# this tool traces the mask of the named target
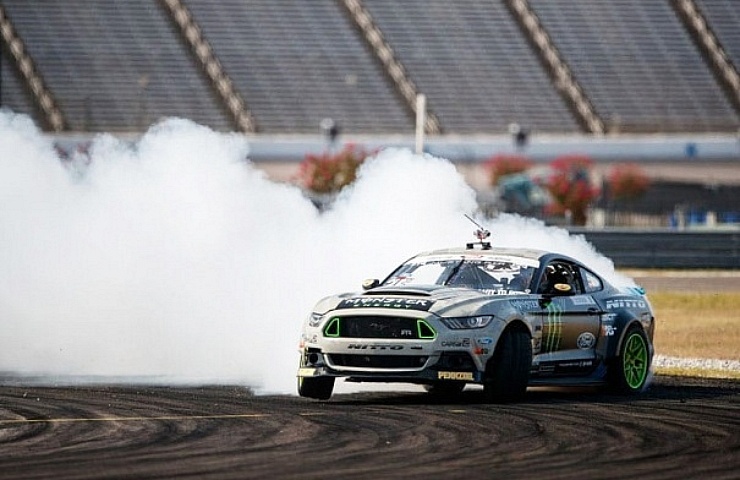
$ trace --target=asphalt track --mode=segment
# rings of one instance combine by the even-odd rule
[[[597,391],[530,390],[523,402],[496,406],[484,403],[479,389],[467,389],[454,401],[435,400],[422,392],[378,392],[335,395],[329,402],[317,402],[293,396],[255,396],[244,387],[152,387],[134,386],[42,387],[0,386],[0,479],[240,478],[408,478],[638,478],[664,479],[687,478],[738,479],[740,470],[740,381],[706,380],[656,376],[649,390],[636,397],[620,397]]]

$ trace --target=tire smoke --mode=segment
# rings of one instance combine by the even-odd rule
[[[399,263],[419,251],[459,245],[471,240],[473,227],[463,215],[476,212],[475,194],[449,161],[404,150],[384,150],[362,167],[356,182],[341,193],[331,209],[320,214],[296,186],[272,182],[248,160],[248,144],[242,135],[217,133],[184,119],[170,119],[157,124],[134,144],[106,135],[97,136],[87,154],[62,162],[52,144],[27,117],[0,111],[0,364],[0,377],[32,378],[49,383],[104,382],[216,384],[237,382],[269,393],[294,393],[299,328],[317,299],[341,291],[359,290],[364,278],[382,278]],[[492,220],[479,219],[492,232],[495,245],[545,248],[576,256],[612,280],[630,283],[616,274],[611,263],[583,239],[530,219],[507,215]]]

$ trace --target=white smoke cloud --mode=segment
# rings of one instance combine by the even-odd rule
[[[243,136],[220,134],[186,120],[171,119],[154,126],[134,145],[103,134],[91,145],[89,166],[64,167],[52,145],[27,117],[4,111],[0,113],[0,372],[16,375],[44,375],[52,381],[93,376],[166,383],[207,383],[238,382],[266,392],[294,393],[299,329],[304,318],[318,298],[340,291],[357,290],[363,278],[382,277],[398,263],[419,251],[469,242],[474,227],[462,216],[475,211],[475,194],[448,161],[403,150],[384,150],[362,167],[357,183],[343,191],[330,211],[319,214],[297,187],[272,182],[247,160],[248,146]],[[619,280],[610,262],[584,241],[536,221],[504,215],[495,221],[480,220],[494,233],[494,244],[554,249],[585,260],[597,270]]]

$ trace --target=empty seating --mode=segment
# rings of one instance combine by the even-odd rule
[[[475,0],[456,2],[445,0],[364,0],[364,4],[376,21],[421,92],[427,94],[429,107],[438,117],[446,133],[506,133],[509,124],[515,122],[537,131],[558,132],[574,132],[579,130],[575,120],[552,85],[546,73],[507,9],[502,2]]]
[[[338,121],[343,131],[374,133],[410,133],[413,129],[413,119],[364,41],[338,3],[333,0],[256,0],[248,1],[225,0],[215,3],[208,0],[191,0],[186,3],[223,66],[254,115],[259,130],[263,132],[288,132],[317,133],[322,119],[328,117]]]
[[[176,116],[185,117],[219,130],[232,130],[232,123],[214,97],[206,78],[180,39],[177,31],[158,2],[143,0],[110,1],[106,0],[64,1],[44,0],[2,0],[6,11],[63,112],[70,130],[85,131],[120,131],[143,130],[161,117]],[[3,72],[10,67],[4,64]]]
[[[318,133],[320,121],[328,116],[339,122],[343,132],[377,134],[413,132],[414,117],[340,2],[333,0],[183,0],[225,71],[252,114],[260,133]],[[220,131],[235,130],[234,122],[160,0],[2,0],[3,7],[73,131],[141,131],[163,116],[185,117]],[[739,116],[667,0],[528,0],[532,8],[609,131],[645,133],[668,132],[735,132],[740,126]],[[419,91],[426,94],[429,108],[437,115],[445,134],[491,134],[507,132],[510,123],[518,123],[535,132],[578,133],[581,128],[503,0],[362,0]],[[736,0],[695,0],[736,67],[740,64],[740,15]],[[2,106],[33,115],[39,125],[47,127],[5,47],[0,65]]]
[[[607,2],[594,2],[590,0],[530,0],[530,4],[595,107],[597,112],[612,131],[641,132],[735,131],[740,124],[738,117],[668,2],[652,0],[611,0]]]
[[[736,0],[695,0],[699,9],[706,19],[710,27],[714,32],[726,53],[736,68],[740,68],[740,6]]]
[[[12,58],[4,47],[1,52],[2,58],[0,58],[0,106],[10,109],[18,113],[25,113],[31,115],[37,123],[42,127],[45,123],[43,116],[35,115],[34,113],[36,109],[33,99],[28,90],[24,85],[24,80],[18,71],[11,66]]]

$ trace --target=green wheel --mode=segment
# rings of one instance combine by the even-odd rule
[[[623,340],[619,356],[610,367],[608,380],[612,389],[619,393],[632,394],[641,392],[644,388],[649,377],[651,358],[647,336],[641,328],[633,326],[627,332]]]

